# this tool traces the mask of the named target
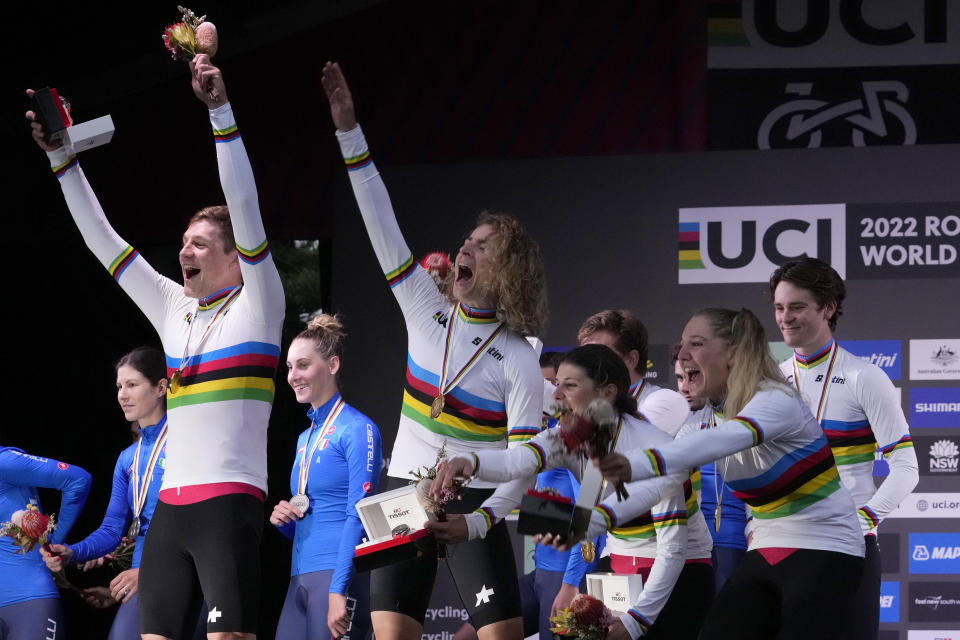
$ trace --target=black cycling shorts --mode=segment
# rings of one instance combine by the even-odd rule
[[[216,497],[189,505],[174,505],[158,502],[146,536],[139,577],[140,608],[140,632],[175,638],[183,636],[185,629],[181,628],[186,620],[193,628],[202,599],[208,607],[207,631],[256,633],[258,625],[260,572],[260,541],[263,523],[263,503],[251,494],[236,493]]]
[[[446,560],[463,605],[467,609],[473,626],[478,629],[492,623],[522,616],[517,575],[512,546],[505,523],[501,521],[491,528],[484,539],[446,546]],[[433,588],[437,567],[436,547],[431,545],[421,557],[374,570],[371,574],[371,610],[398,612],[416,620],[422,625]],[[493,493],[493,489],[473,489],[467,488],[461,501],[451,502],[448,513],[471,513]],[[407,480],[388,477],[382,490],[386,491],[407,485]]]

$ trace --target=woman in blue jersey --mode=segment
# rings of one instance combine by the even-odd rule
[[[355,546],[361,542],[364,532],[356,508],[356,501],[376,492],[381,466],[381,443],[379,429],[370,419],[343,401],[339,391],[339,374],[343,350],[344,329],[336,317],[320,313],[291,343],[287,355],[288,381],[299,402],[309,404],[310,427],[300,434],[291,475],[291,498],[276,504],[269,521],[293,541],[291,579],[277,629],[277,640],[303,640],[331,636],[364,639],[369,628],[369,574],[354,575],[352,562]]]
[[[115,465],[112,490],[106,513],[100,527],[81,541],[69,545],[55,544],[51,549],[59,555],[43,554],[48,567],[55,572],[72,563],[83,563],[99,559],[116,548],[124,536],[136,541],[131,568],[118,574],[109,585],[110,602],[119,602],[120,606],[111,628],[109,640],[134,640],[140,637],[138,622],[138,603],[139,567],[146,533],[157,502],[165,465],[166,419],[165,397],[167,386],[165,358],[159,350],[147,347],[138,347],[121,358],[116,365],[117,400],[127,421],[137,423],[139,434],[138,441],[122,451]]]
[[[7,640],[23,640],[41,638],[57,639],[63,637],[62,618],[59,594],[51,575],[45,566],[37,548],[24,554],[16,553],[20,549],[10,538],[4,537],[0,539],[0,638]],[[61,490],[62,495],[56,530],[51,534],[48,541],[56,544],[68,534],[83,506],[90,488],[91,476],[81,468],[46,458],[29,455],[19,449],[0,446],[0,522],[9,522],[13,513],[26,508],[28,504],[40,508],[37,486]]]
[[[754,512],[747,553],[719,593],[701,631],[701,640],[841,638],[847,609],[859,583],[865,547],[852,497],[841,485],[837,468],[824,432],[794,389],[786,384],[770,354],[761,323],[749,310],[708,309],[697,311],[683,331],[678,360],[688,377],[691,395],[710,399],[707,427],[656,448],[648,448],[605,457],[599,465],[608,481],[628,481],[631,494],[659,476],[713,461],[721,468],[725,484]]]

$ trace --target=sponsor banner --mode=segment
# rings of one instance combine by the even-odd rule
[[[913,582],[909,584],[909,595],[908,614],[910,622],[960,622],[960,582],[953,581],[949,582]]]
[[[960,640],[960,630],[955,629],[953,630],[908,630],[907,640]]]
[[[946,387],[942,388],[911,388],[910,393],[910,428],[920,427],[943,428],[955,428],[960,427],[960,387]]]
[[[929,437],[925,436],[913,437],[914,446],[918,460],[920,475],[927,475],[957,478],[960,461],[960,433],[953,436],[941,436]]]
[[[710,69],[733,68],[768,68],[956,64],[960,55],[960,16],[948,2],[931,2],[927,0],[900,0],[896,2],[854,2],[843,0],[796,2],[764,0],[745,0],[736,3],[708,4],[708,65]]]
[[[880,553],[882,574],[895,574],[900,572],[900,535],[897,533],[879,533],[877,537],[878,546]]]
[[[883,370],[892,381],[900,380],[901,376],[902,350],[902,342],[898,340],[845,340],[838,341],[841,346],[859,359],[874,364]]]
[[[956,203],[847,204],[847,235],[848,279],[907,278],[960,278],[960,204]]]
[[[960,518],[960,493],[913,493],[906,497],[896,509],[887,516],[887,518]]]
[[[909,574],[960,574],[960,533],[910,533],[908,545],[909,561]]]
[[[960,85],[952,80],[960,71],[960,64],[947,66],[822,69],[717,70],[708,72],[708,150],[891,146],[957,142],[960,127],[951,108],[960,101]]]
[[[888,582],[885,581],[881,583],[880,598],[880,614],[879,621],[882,623],[897,623],[900,619],[900,584],[898,581]]]
[[[675,390],[676,388],[676,378],[674,370],[670,360],[670,346],[661,344],[652,344],[648,346],[648,358],[646,372],[644,377],[659,386]]]
[[[690,208],[679,209],[678,262],[678,284],[698,284],[744,282],[768,282],[771,273],[781,264],[800,257],[816,257],[831,264],[842,277],[846,277],[845,237],[846,229],[845,204],[823,204],[819,205],[787,205]]]
[[[910,378],[914,380],[960,380],[960,338],[947,338],[945,339],[922,339],[910,340],[909,352],[910,356]]]

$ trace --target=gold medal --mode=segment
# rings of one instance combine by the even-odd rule
[[[717,504],[714,515],[715,532],[720,532],[721,516],[721,505]]]
[[[181,384],[182,377],[180,369],[176,369],[171,376],[169,380],[168,390],[171,395],[175,394],[179,391]]]
[[[595,560],[596,554],[596,549],[595,545],[593,541],[583,541],[581,544],[581,554],[583,558],[586,563],[591,563]]]
[[[442,412],[445,405],[445,399],[444,394],[440,393],[433,401],[431,405],[430,415],[431,419],[437,419]]]

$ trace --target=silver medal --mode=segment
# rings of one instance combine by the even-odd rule
[[[305,514],[309,510],[310,504],[308,496],[302,493],[299,493],[290,498],[289,503],[300,511]]]
[[[140,521],[139,517],[135,517],[131,523],[128,529],[127,536],[129,540],[135,540],[139,533],[141,528]]]

